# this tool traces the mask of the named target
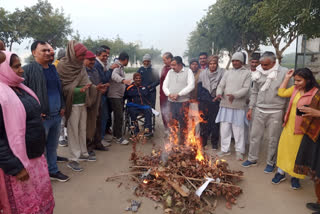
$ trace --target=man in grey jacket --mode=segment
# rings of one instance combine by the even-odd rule
[[[169,70],[163,84],[163,90],[169,101],[170,111],[169,127],[172,131],[172,128],[177,127],[176,130],[180,130],[180,144],[184,143],[185,137],[185,133],[187,133],[188,115],[189,102],[190,98],[190,92],[194,89],[195,85],[194,74],[190,69],[184,67],[184,63],[182,62],[182,58],[179,56],[177,56],[172,59],[171,64],[171,70]]]
[[[216,123],[220,123],[221,151],[217,154],[221,157],[226,155],[230,155],[230,146],[232,134],[233,133],[235,141],[235,148],[237,156],[237,160],[243,160],[243,155],[245,152],[245,127],[246,123],[245,118],[246,110],[246,96],[249,90],[250,84],[250,71],[243,66],[244,62],[244,57],[242,52],[236,52],[232,57],[232,61],[233,69],[226,71],[219,84],[217,89],[216,96],[215,100],[221,99],[219,112],[216,118]]]
[[[110,100],[112,110],[114,114],[113,129],[113,134],[116,139],[116,143],[123,145],[127,145],[129,143],[128,140],[124,139],[122,135],[123,116],[123,112],[124,104],[123,99],[126,86],[127,85],[131,84],[132,80],[126,79],[125,80],[124,66],[127,66],[129,60],[129,56],[126,52],[121,52],[119,56],[117,61],[114,62],[119,65],[119,68],[115,68],[112,73],[110,84],[109,88],[108,95],[107,95]]]
[[[264,170],[265,173],[271,173],[275,167],[276,156],[278,144],[282,129],[283,118],[287,102],[287,98],[282,98],[278,96],[278,89],[284,78],[288,70],[288,69],[280,66],[276,61],[274,53],[270,52],[266,52],[261,56],[260,61],[261,65],[257,66],[257,71],[252,74],[253,85],[251,89],[249,108],[247,115],[248,120],[252,120],[252,127],[250,135],[250,145],[248,157],[248,160],[241,165],[244,167],[248,167],[256,165],[259,157],[260,145],[263,140],[264,133],[267,133],[268,149],[267,160],[267,164]],[[252,115],[252,109],[255,108],[254,115]]]

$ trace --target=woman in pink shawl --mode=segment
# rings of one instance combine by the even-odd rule
[[[23,78],[22,79],[23,70],[18,56],[9,52],[4,52],[0,52],[0,59],[4,57],[3,53],[5,54],[5,60],[0,65],[0,161],[0,213],[11,214],[53,214],[54,200],[50,181],[47,168],[47,162],[43,155],[45,142],[45,135],[41,120],[40,112],[40,104],[35,94],[28,88],[22,84]]]

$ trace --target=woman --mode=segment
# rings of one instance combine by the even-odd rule
[[[314,181],[315,185],[315,193],[317,197],[317,203],[307,203],[307,207],[314,211],[318,211],[313,214],[320,214],[320,140],[319,136],[320,132],[320,91],[319,89],[313,97],[311,103],[307,108],[307,106],[303,106],[298,109],[303,113],[303,119],[300,128],[304,135],[302,139],[300,147],[296,158],[294,172],[306,175],[311,176]]]
[[[313,97],[317,92],[319,87],[311,71],[306,68],[295,70],[291,70],[287,73],[285,78],[280,86],[278,90],[278,95],[281,97],[291,97],[287,111],[284,120],[284,127],[279,141],[278,150],[278,154],[277,161],[278,171],[272,180],[272,184],[278,184],[286,179],[285,172],[292,176],[291,181],[291,187],[294,189],[298,189],[301,187],[300,184],[299,179],[304,179],[304,175],[298,174],[294,172],[294,166],[298,150],[303,136],[303,132],[300,127],[302,121],[302,117],[300,113],[297,109],[305,105],[309,105]],[[294,87],[286,88],[292,76],[294,77]]]
[[[40,104],[35,94],[28,88],[22,84],[24,79],[22,78],[23,70],[18,56],[9,52],[4,52],[6,57],[4,62],[0,64],[0,160],[0,213],[11,214],[29,213],[40,214],[45,214],[53,213],[54,204],[54,200],[45,157],[43,156],[45,143],[45,132],[42,125]]]
[[[78,161],[95,161],[95,157],[89,156],[86,144],[86,137],[87,129],[86,125],[87,121],[87,107],[90,107],[96,103],[97,89],[103,91],[105,87],[100,85],[97,86],[93,86],[89,79],[87,72],[83,64],[86,55],[87,49],[83,44],[73,41],[69,41],[67,49],[66,56],[62,58],[58,65],[57,69],[61,80],[64,96],[66,100],[66,109],[65,116],[67,123],[68,143],[71,156],[70,161],[67,166],[73,170],[79,172],[83,170]],[[96,115],[98,112],[98,108],[96,108]]]
[[[219,141],[219,127],[220,129],[219,123],[215,122],[219,109],[220,101],[214,101],[216,95],[216,91],[225,71],[224,69],[219,67],[218,62],[219,58],[216,56],[210,56],[207,61],[208,65],[208,68],[201,72],[198,82],[198,91],[199,109],[202,114],[201,117],[203,117],[203,121],[200,125],[200,137],[202,146],[207,146],[207,141],[211,134],[211,142],[213,150],[217,150]]]

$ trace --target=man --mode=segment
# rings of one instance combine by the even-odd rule
[[[217,88],[225,72],[225,70],[219,67],[218,63],[219,59],[218,56],[210,56],[208,59],[208,69],[201,72],[198,83],[198,92],[199,108],[202,114],[203,122],[200,123],[200,139],[203,146],[207,145],[208,138],[209,138],[211,134],[211,142],[213,151],[218,149],[218,144],[220,135],[219,134],[220,129],[219,123],[215,122],[219,109],[220,104],[219,100],[214,101],[216,94]]]
[[[152,112],[151,107],[149,104],[150,91],[152,91],[153,90],[149,88],[142,85],[142,77],[140,73],[135,73],[133,76],[134,83],[133,83],[127,87],[125,97],[126,97],[128,101],[127,106],[132,123],[131,125],[135,127],[133,135],[136,136],[139,132],[139,125],[137,120],[137,116],[141,113],[143,113],[145,119],[144,124],[144,136],[147,137],[151,137],[152,135]]]
[[[271,52],[265,52],[260,59],[260,64],[257,68],[257,71],[253,73],[252,79],[253,81],[253,86],[251,89],[249,108],[247,115],[248,120],[252,120],[252,128],[250,134],[250,145],[248,157],[248,160],[241,165],[244,167],[248,167],[256,165],[259,157],[260,145],[263,140],[264,133],[267,133],[268,149],[267,164],[264,170],[265,173],[272,173],[275,167],[276,156],[278,144],[282,129],[283,118],[287,101],[287,99],[278,96],[278,89],[284,78],[288,70],[287,68],[282,67],[277,63],[275,54]],[[254,115],[252,115],[253,108],[254,110],[255,108]]]
[[[47,44],[50,50],[49,64],[53,64],[54,60],[55,53],[53,48],[52,47],[48,42]]]
[[[201,71],[199,68],[200,67],[199,64],[198,60],[195,58],[194,58],[190,60],[189,64],[190,68],[194,75],[195,81],[195,88],[191,91],[190,96],[191,102],[196,102],[197,98],[197,90],[198,88],[196,87],[198,83],[198,81]]]
[[[169,123],[170,127],[176,127],[175,131],[176,130],[180,130],[180,144],[183,144],[186,136],[187,130],[188,118],[187,119],[189,104],[190,96],[190,92],[194,89],[195,85],[194,74],[190,69],[185,68],[181,57],[176,55],[171,62],[171,69],[168,73],[164,81],[163,85],[163,89],[164,93],[168,96],[170,112],[170,118]],[[174,133],[170,133],[171,136]]]
[[[99,128],[101,133],[98,137],[102,139],[102,144],[105,146],[111,146],[111,143],[107,142],[112,140],[112,136],[110,135],[105,135],[107,129],[111,128],[109,127],[111,126],[107,123],[112,123],[108,121],[111,120],[111,115],[110,104],[106,94],[101,96],[101,105],[99,117],[100,123],[98,127]],[[94,65],[95,69],[99,72],[101,82],[104,84],[109,83],[110,79],[111,81],[112,70],[108,70],[108,66],[107,62],[110,55],[110,48],[107,46],[102,46],[97,49],[96,54],[97,55],[96,60]]]
[[[65,49],[61,49],[58,51],[57,58],[53,63],[53,65],[55,65],[56,69],[58,65],[61,59],[61,58],[65,57],[66,51]]]
[[[166,77],[168,72],[171,68],[171,62],[173,58],[173,56],[170,52],[166,52],[162,57],[164,65],[164,66],[162,69],[160,77],[160,106],[163,124],[165,129],[165,132],[167,132],[168,128],[168,116],[167,116],[169,112],[168,99],[163,90],[163,83]]]
[[[126,52],[122,52],[119,56],[117,61],[114,63],[119,65],[119,67],[114,69],[112,73],[109,90],[108,93],[108,99],[110,99],[112,110],[114,114],[113,129],[113,134],[116,139],[116,143],[123,145],[126,145],[130,142],[122,137],[123,119],[123,106],[124,108],[123,98],[126,86],[127,85],[131,84],[131,80],[127,79],[125,79],[125,76],[124,67],[127,66],[129,60],[129,56]]]
[[[0,51],[5,51],[6,49],[4,42],[1,40],[0,41]]]
[[[48,164],[50,178],[53,180],[57,180],[63,182],[68,181],[69,177],[63,174],[58,170],[57,161],[57,148],[60,131],[61,116],[62,118],[65,112],[64,105],[64,101],[59,76],[54,65],[50,64],[50,50],[48,44],[42,41],[35,41],[31,46],[31,50],[35,61],[23,67],[24,73],[24,84],[33,90],[36,94],[41,104],[41,115],[43,119],[43,123],[46,133],[46,156]]]
[[[257,67],[260,65],[259,58],[260,60],[260,53],[258,53],[254,52],[251,57],[250,64],[250,68],[251,72],[255,72]]]
[[[143,57],[143,66],[138,69],[137,73],[139,73],[141,74],[142,82],[141,81],[142,86],[146,87],[148,88],[150,93],[148,101],[150,106],[155,109],[156,99],[156,87],[160,84],[159,75],[152,67],[151,62],[151,57],[149,54],[145,54]]]
[[[205,70],[207,67],[207,60],[208,54],[205,52],[201,52],[199,55],[199,60],[200,68],[201,70]]]
[[[230,148],[232,132],[235,140],[236,159],[241,161],[245,152],[245,127],[246,123],[245,118],[246,112],[245,110],[247,105],[246,102],[246,97],[249,90],[250,84],[250,71],[243,66],[244,62],[244,57],[242,52],[236,52],[232,57],[232,62],[233,68],[225,73],[222,78],[218,86],[216,94],[217,95],[214,101],[221,100],[220,104],[220,108],[215,122],[220,123],[221,151],[217,154],[221,157],[232,154],[230,152]]]
[[[87,126],[86,139],[88,152],[92,159],[96,159],[96,156],[93,150],[108,151],[108,148],[104,147],[102,143],[101,142],[101,138],[98,139],[97,134],[97,133],[100,134],[101,130],[96,130],[97,127],[100,128],[98,119],[99,117],[98,116],[100,108],[101,96],[106,92],[107,88],[101,92],[99,92],[94,103],[94,104],[89,107],[87,107]],[[101,81],[99,73],[94,67],[96,57],[91,51],[87,51],[85,56],[84,63],[89,79],[92,83],[92,84],[96,86],[102,83],[101,82]],[[105,86],[108,87],[110,83],[106,83]]]

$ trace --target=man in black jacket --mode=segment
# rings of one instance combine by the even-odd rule
[[[156,88],[160,83],[160,77],[158,73],[152,68],[151,61],[151,57],[149,54],[145,54],[143,58],[143,66],[139,68],[140,69],[136,72],[141,74],[142,80],[141,85],[146,87],[149,89],[150,93],[149,104],[152,108],[155,108],[156,100]]]
[[[34,56],[35,61],[23,67],[24,71],[24,77],[25,79],[24,84],[33,90],[39,99],[41,106],[41,115],[43,119],[43,124],[45,128],[46,136],[46,152],[45,152],[48,164],[50,178],[53,180],[57,180],[61,182],[65,182],[69,180],[69,177],[63,174],[58,170],[57,161],[57,147],[60,134],[60,130],[61,118],[64,114],[64,101],[62,92],[60,79],[58,74],[54,65],[50,64],[50,49],[47,43],[40,41],[35,41],[31,46],[32,55]]]

